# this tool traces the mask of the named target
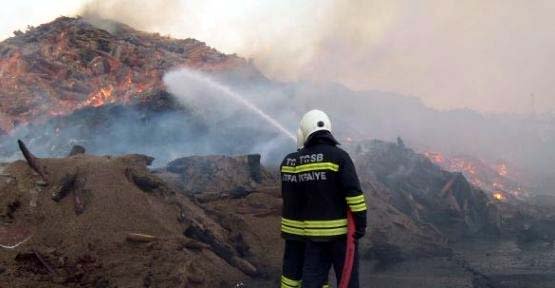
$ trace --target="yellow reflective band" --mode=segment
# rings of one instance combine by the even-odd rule
[[[281,168],[281,172],[286,173],[295,173],[295,167],[293,166],[282,166]]]
[[[302,164],[304,165],[294,166],[282,166],[281,168],[281,172],[284,173],[299,173],[311,171],[324,170],[339,171],[339,165],[331,162],[317,162],[319,163]]]
[[[310,220],[304,221],[305,227],[308,228],[334,228],[344,226],[348,225],[347,224],[347,219],[340,219],[336,220]]]
[[[319,163],[315,163],[307,164],[296,166],[296,173],[298,173],[317,170],[331,170],[337,172],[339,169],[339,165],[329,162],[321,162]]]
[[[343,235],[347,233],[347,227],[340,227],[342,228],[328,229],[305,229],[305,235],[308,236],[334,236]]]
[[[282,225],[281,227],[281,231],[285,233],[296,235],[303,236],[305,235],[305,231],[303,229],[295,228],[290,227]]]
[[[365,199],[363,194],[360,195],[351,197],[347,197],[345,198],[347,203],[350,204],[355,204],[359,202],[363,202]]]
[[[364,202],[359,204],[354,205],[350,205],[350,208],[352,212],[358,212],[362,211],[367,210],[367,207],[365,203]]]
[[[342,235],[346,233],[347,229],[347,219],[323,220],[312,220],[300,221],[282,218],[281,231],[285,233],[302,236],[331,236]]]
[[[363,204],[365,205],[365,201],[359,201],[361,202],[354,203],[350,203],[347,205],[352,206],[357,206]]]
[[[366,203],[364,202],[360,202],[362,203],[352,204],[348,205],[352,208],[354,207],[358,207],[362,206],[366,207]]]
[[[281,287],[289,288],[290,287],[296,288],[297,287],[301,287],[301,281],[291,279],[286,277],[282,275],[281,278]]]
[[[294,227],[298,228],[302,228],[304,227],[304,223],[303,221],[293,220],[285,218],[282,218],[281,221],[282,224],[285,225]]]

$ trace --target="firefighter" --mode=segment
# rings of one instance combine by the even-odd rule
[[[347,248],[347,210],[352,212],[355,228],[354,238],[358,239],[364,236],[366,231],[366,217],[367,205],[353,163],[348,153],[338,147],[338,143],[331,133],[331,121],[325,113],[319,110],[311,110],[302,117],[300,124],[300,129],[304,139],[303,143],[304,147],[297,152],[295,163],[289,167],[284,166],[285,170],[295,176],[295,191],[299,191],[303,198],[291,200],[296,201],[302,201],[302,222],[290,222],[292,226],[299,224],[295,229],[301,229],[301,223],[306,241],[304,263],[302,275],[302,288],[320,288],[326,282],[329,269],[333,266],[338,283],[341,279]],[[358,253],[355,249],[351,276],[348,287],[353,288],[359,287],[358,276]]]
[[[304,261],[305,246],[304,227],[302,216],[302,205],[304,205],[304,195],[298,192],[296,176],[294,172],[289,170],[296,165],[297,161],[298,152],[294,152],[287,155],[282,162],[281,167],[286,167],[281,171],[282,183],[282,200],[283,198],[281,233],[285,241],[282,271],[280,282],[280,288],[297,288],[301,287],[302,272]],[[300,128],[297,132],[297,149],[301,150],[304,140]],[[320,287],[326,288],[330,286],[325,284]]]

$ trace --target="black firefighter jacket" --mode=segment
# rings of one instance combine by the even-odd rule
[[[329,132],[325,131],[314,132],[305,144],[305,147],[294,153],[287,155],[282,162],[281,167],[283,206],[281,228],[282,236],[286,239],[301,239],[324,240],[333,239],[344,236],[347,232],[347,210],[350,209],[353,213],[358,237],[363,236],[366,228],[366,217],[367,207],[353,163],[348,153],[337,147],[337,142]]]

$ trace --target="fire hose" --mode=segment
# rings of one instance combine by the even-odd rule
[[[347,230],[346,249],[345,258],[342,272],[340,281],[339,288],[348,288],[351,277],[354,262],[356,247],[356,241],[354,236],[356,227],[355,226],[354,219],[351,211],[349,209],[347,212]]]

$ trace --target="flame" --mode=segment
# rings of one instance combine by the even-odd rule
[[[111,85],[100,89],[96,92],[91,95],[87,101],[85,101],[83,106],[89,106],[98,107],[108,103],[112,103],[116,101],[112,94],[113,90],[113,88]]]
[[[440,165],[444,163],[445,163],[445,158],[443,154],[438,152],[424,152],[425,156],[431,160],[433,162]]]
[[[504,177],[508,176],[508,172],[509,173],[507,165],[504,163],[502,163],[495,166],[496,170],[499,176],[503,176]]]
[[[500,162],[494,165],[486,163],[486,161],[464,156],[445,156],[440,152],[423,152],[430,161],[449,171],[458,172],[462,172],[471,184],[485,191],[490,191],[492,196],[498,200],[505,200],[507,195],[518,197],[524,196],[528,194],[515,180],[516,174],[509,172],[509,168],[506,163]]]

